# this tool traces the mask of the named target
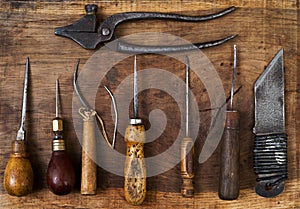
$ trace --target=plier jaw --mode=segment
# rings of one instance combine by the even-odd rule
[[[85,6],[86,15],[74,23],[68,26],[55,28],[55,35],[66,37],[71,39],[77,43],[81,46],[86,49],[96,49],[98,44],[103,43],[114,40],[114,35],[115,29],[119,23],[128,21],[150,19],[171,20],[189,22],[197,22],[206,21],[218,18],[230,13],[236,10],[236,7],[230,7],[221,11],[220,12],[203,16],[190,16],[167,13],[153,12],[126,12],[112,15],[106,19],[97,27],[97,19],[96,15],[97,9],[97,5],[93,4],[89,4]],[[146,48],[142,50],[142,53],[156,53],[156,51],[170,52],[191,50],[195,47],[190,48],[185,46],[179,46],[181,45],[171,48],[159,47],[154,50]],[[221,39],[207,42],[195,44],[196,47],[202,49],[218,45],[219,45],[232,39],[237,35],[231,35]],[[126,53],[136,53],[138,52],[126,50]]]

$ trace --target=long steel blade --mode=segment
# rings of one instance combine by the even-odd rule
[[[283,52],[282,48],[275,56],[261,75],[256,82],[254,87],[255,107],[255,125],[253,131],[256,135],[264,134],[281,133],[285,133],[285,124],[284,101],[284,69]]]

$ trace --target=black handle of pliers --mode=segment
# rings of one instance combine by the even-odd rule
[[[190,22],[197,22],[211,20],[225,15],[235,10],[237,8],[233,6],[216,13],[202,16],[190,16],[175,14],[168,13],[152,12],[128,12],[116,14],[109,17],[107,19],[103,21],[98,30],[98,34],[101,34],[101,42],[105,41],[109,41],[113,37],[115,28],[119,24],[126,21],[138,20],[147,19],[156,19],[181,21]]]
[[[170,53],[187,51],[199,49],[202,49],[219,45],[224,43],[236,37],[238,35],[232,35],[225,38],[208,42],[198,43],[194,44],[176,45],[154,46],[140,45],[128,43],[124,42],[120,40],[116,40],[112,42],[109,42],[106,46],[112,49],[122,53],[133,54],[165,54]]]

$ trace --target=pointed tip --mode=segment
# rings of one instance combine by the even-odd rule
[[[186,55],[185,58],[185,63],[188,68],[190,65],[190,63],[188,55]]]

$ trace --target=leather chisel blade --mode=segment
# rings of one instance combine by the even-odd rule
[[[255,108],[255,125],[253,131],[256,135],[265,134],[285,133],[285,125],[284,102],[284,72],[283,53],[283,49],[280,49],[273,59],[261,75],[256,82],[254,86]]]

